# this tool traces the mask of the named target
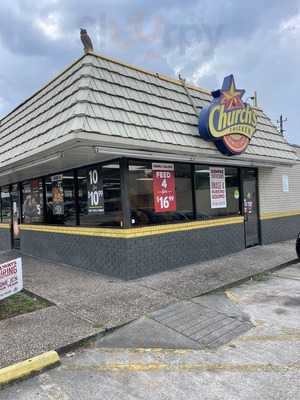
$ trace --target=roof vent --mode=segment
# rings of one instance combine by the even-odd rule
[[[81,29],[80,32],[80,37],[84,47],[84,53],[86,54],[90,53],[94,51],[92,42],[86,30],[87,29]]]

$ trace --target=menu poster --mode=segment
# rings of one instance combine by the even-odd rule
[[[211,207],[212,209],[221,208],[226,208],[227,206],[226,191],[225,172],[225,168],[217,167],[210,167],[209,172],[210,170],[210,189]]]
[[[95,167],[88,170],[87,179],[87,183],[88,205],[88,214],[104,214],[104,199],[103,182],[101,174],[101,167]]]
[[[55,175],[51,177],[52,185],[52,197],[53,211],[53,215],[55,215],[59,216],[64,215],[64,200],[63,179],[63,175]]]
[[[152,163],[153,183],[154,209],[156,213],[168,212],[172,212],[176,211],[176,203],[175,180],[175,175],[174,164],[160,163]]]
[[[42,214],[42,191],[41,180],[37,179],[28,184],[24,185],[23,190],[23,216],[26,222],[30,222],[39,221]]]

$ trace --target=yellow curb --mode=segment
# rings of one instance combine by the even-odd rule
[[[60,362],[60,357],[56,351],[49,351],[37,356],[1,369],[0,370],[0,386],[6,384],[10,383],[16,380],[23,378],[48,367]]]

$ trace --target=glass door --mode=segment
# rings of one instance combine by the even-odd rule
[[[258,213],[258,206],[257,183],[257,170],[253,168],[243,168],[241,171],[242,185],[243,203],[243,207],[245,234],[245,243],[246,247],[253,246],[259,244],[259,236]]]
[[[12,185],[11,194],[12,215],[11,222],[11,227],[12,247],[14,249],[20,249],[20,197],[20,193],[18,185]]]

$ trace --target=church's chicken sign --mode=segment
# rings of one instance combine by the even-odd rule
[[[212,92],[213,99],[210,105],[201,111],[199,121],[199,132],[201,137],[208,141],[214,141],[216,146],[223,154],[231,156],[240,154],[245,151],[250,141],[256,130],[257,117],[256,112],[250,105],[241,101],[245,91],[241,89],[236,89],[233,74],[224,78],[222,89]]]

